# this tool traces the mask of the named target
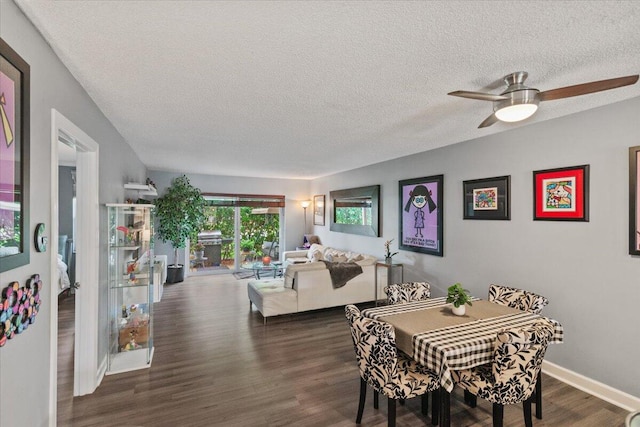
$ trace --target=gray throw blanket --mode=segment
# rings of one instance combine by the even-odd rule
[[[363,272],[362,267],[354,262],[346,262],[338,263],[323,261],[329,271],[332,282],[333,288],[339,288],[343,286],[350,280]]]

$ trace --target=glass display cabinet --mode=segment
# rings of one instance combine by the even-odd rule
[[[154,206],[146,204],[107,204],[108,214],[108,274],[109,296],[108,308],[109,322],[109,344],[107,374],[112,374],[150,367],[153,355],[153,265]]]

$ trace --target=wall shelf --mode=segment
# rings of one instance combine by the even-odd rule
[[[128,190],[133,190],[138,191],[138,195],[151,196],[157,196],[157,190],[154,186],[149,184],[132,183],[124,184],[124,188]]]

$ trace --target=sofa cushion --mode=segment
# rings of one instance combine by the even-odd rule
[[[318,248],[312,248],[314,247],[310,248],[307,254],[307,258],[312,262],[315,262],[323,260],[324,258],[322,251]]]
[[[310,262],[312,263],[296,264],[289,264],[286,268],[284,276],[284,287],[289,288],[295,289],[295,285],[294,281],[296,272],[302,271],[321,270],[327,269],[326,268],[325,264],[321,262]]]
[[[362,254],[354,253],[349,253],[348,262],[355,262],[360,261],[364,259],[364,257]]]
[[[276,279],[254,280],[248,282],[248,295],[250,300],[261,313],[264,317],[297,312],[297,295],[296,291],[284,287],[282,279],[278,278]]]

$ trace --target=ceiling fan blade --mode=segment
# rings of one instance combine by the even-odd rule
[[[488,101],[494,101],[505,100],[509,98],[502,95],[498,95],[480,92],[464,91],[454,91],[447,94],[449,95],[456,96],[466,98]]]
[[[597,92],[634,84],[638,81],[639,75],[628,76],[598,81],[597,81],[544,91],[539,93],[539,97],[540,101],[554,100],[593,93]]]
[[[478,128],[482,128],[490,126],[499,121],[495,114],[492,114],[484,120],[478,127]]]

